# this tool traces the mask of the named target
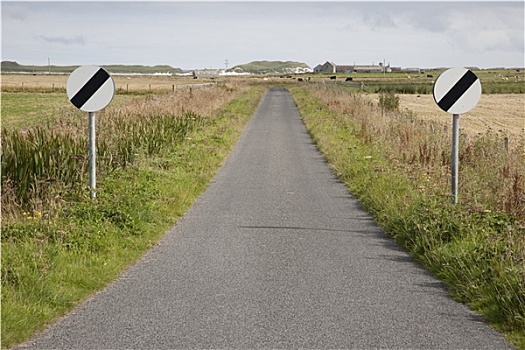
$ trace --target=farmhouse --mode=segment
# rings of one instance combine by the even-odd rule
[[[314,68],[314,72],[317,73],[336,73],[336,67],[335,63],[328,61],[322,65],[319,65]]]

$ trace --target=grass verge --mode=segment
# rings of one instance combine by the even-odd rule
[[[205,119],[202,126],[188,135],[183,141],[154,156],[139,156],[132,165],[109,172],[99,184],[96,200],[89,200],[86,192],[85,198],[61,203],[61,213],[51,218],[37,211],[23,213],[21,219],[2,223],[2,348],[10,347],[27,339],[58,317],[65,314],[94,292],[112,281],[128,266],[138,259],[144,252],[155,244],[204,190],[232,148],[257,106],[264,89],[254,88]]]
[[[466,156],[475,147],[486,151],[488,146],[480,140],[472,146],[463,145],[463,176],[464,204],[453,205],[442,181],[447,175],[438,175],[449,166],[446,153],[434,152],[440,135],[424,133],[429,129],[401,116],[392,117],[386,122],[381,112],[357,96],[349,94],[343,97],[351,103],[343,106],[342,100],[334,98],[333,91],[324,91],[294,87],[290,89],[311,135],[337,175],[384,229],[419,262],[448,284],[450,293],[454,299],[468,304],[475,310],[485,316],[494,327],[502,331],[510,342],[521,349],[525,349],[525,225],[523,221],[524,196],[521,179],[522,169],[515,169],[514,182],[506,187],[511,189],[512,196],[501,196],[503,202],[513,196],[512,205],[505,204],[499,208],[484,198],[479,184],[490,185],[478,165],[490,162],[488,158],[474,161],[471,167]],[[395,131],[386,138],[397,139],[399,149],[378,137],[386,130]],[[501,183],[506,179],[504,170]],[[413,156],[409,148],[415,148]],[[492,162],[492,168],[500,165]]]

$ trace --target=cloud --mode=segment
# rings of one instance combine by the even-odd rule
[[[2,7],[2,17],[4,17],[7,19],[11,19],[23,21],[26,19],[26,15],[25,8],[22,6],[14,5],[10,4]]]
[[[55,37],[50,37],[42,35],[40,35],[39,38],[47,42],[52,43],[57,43],[67,45],[79,45],[83,46],[85,45],[85,41],[83,36],[77,36],[69,38],[61,36]]]
[[[508,6],[500,6],[495,12],[493,8],[482,8],[474,12],[472,16],[467,18],[454,16],[454,24],[447,33],[450,41],[455,48],[465,51],[470,51],[482,54],[490,51],[511,52],[519,52],[523,53],[524,45],[524,18],[513,14],[519,11],[523,12],[523,5],[519,6],[511,6],[512,4],[504,4]]]
[[[60,2],[44,1],[25,2],[2,2],[2,47],[4,55],[20,60],[37,61],[42,57],[60,57],[65,64],[87,62],[155,64],[162,62],[186,68],[223,66],[226,57],[232,65],[261,59],[298,60],[314,66],[327,60],[339,63],[366,63],[385,59],[398,66],[434,66],[457,65],[462,62],[482,67],[523,65],[524,39],[523,2],[408,2],[392,1],[276,2],[161,2],[75,1]]]

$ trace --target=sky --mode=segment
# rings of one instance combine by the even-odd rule
[[[38,1],[30,2],[1,0],[2,60],[14,61],[26,65],[62,65],[107,65],[111,64],[166,65],[181,69],[224,68],[259,60],[304,62],[312,68],[327,61],[341,65],[390,63],[393,67],[435,68],[440,67],[525,67],[524,1],[410,2],[378,1],[296,2],[265,1],[261,2],[210,2],[78,1],[58,2]]]

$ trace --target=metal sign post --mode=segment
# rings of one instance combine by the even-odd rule
[[[114,95],[115,87],[113,80],[107,71],[97,66],[83,66],[78,68],[72,73],[68,79],[66,88],[68,97],[74,106],[83,111],[88,112],[89,124],[89,165],[90,187],[90,199],[96,198],[96,148],[95,125],[95,112],[105,108],[111,101]]]
[[[459,155],[459,114],[453,114],[453,123],[452,146],[452,161],[451,168],[452,178],[451,182],[453,203],[456,204],[457,202],[458,181]]]
[[[465,68],[452,68],[441,74],[436,81],[433,88],[433,93],[434,99],[438,106],[446,112],[453,114],[452,154],[451,174],[452,200],[455,205],[458,201],[458,185],[459,151],[459,114],[468,112],[477,104],[481,96],[481,83],[475,74],[471,71]]]
[[[89,162],[90,196],[91,200],[92,199],[96,198],[96,148],[95,125],[95,112],[89,112]]]

